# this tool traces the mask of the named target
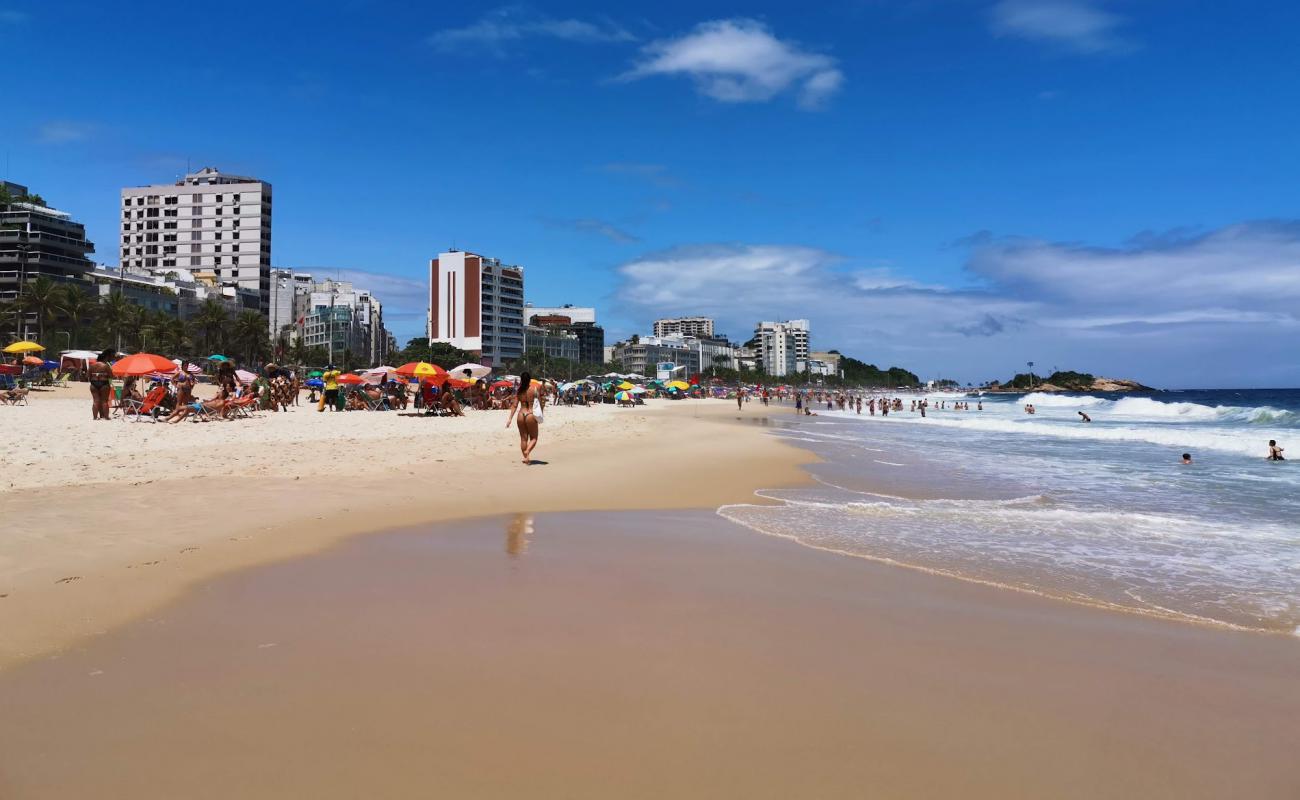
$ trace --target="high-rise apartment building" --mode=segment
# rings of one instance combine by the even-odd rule
[[[314,287],[313,277],[310,273],[298,272],[288,269],[277,268],[270,271],[270,294],[268,306],[268,328],[272,337],[278,339],[284,332],[286,328],[296,327],[301,314],[298,298],[311,293]]]
[[[269,183],[250,177],[226,175],[209,166],[174,183],[122,189],[120,262],[122,266],[160,268],[212,269],[221,280],[235,280],[241,288],[259,291],[262,313],[269,313],[271,286],[271,251],[272,189]]]
[[[461,349],[478,353],[483,364],[500,367],[505,361],[520,358],[524,352],[524,271],[522,267],[502,264],[500,260],[462,251],[448,251],[430,261],[430,302],[427,325],[431,342],[444,342]]]
[[[0,206],[0,299],[11,300],[19,296],[22,287],[43,276],[61,282],[80,280],[93,270],[94,264],[86,256],[94,251],[94,244],[86,240],[84,225],[73,220],[69,214],[21,198],[29,198],[26,187],[8,182],[0,182],[10,202]],[[34,317],[19,320],[20,329],[27,323],[36,324]]]
[[[714,338],[714,320],[706,317],[684,317],[682,318],[669,318],[655,320],[653,324],[653,334],[657,337],[686,336],[707,339]]]
[[[800,361],[806,362],[809,358],[810,332],[810,324],[807,319],[781,322],[760,322],[756,327],[754,339],[757,363],[762,365],[767,374],[775,376],[784,376],[795,372]]]

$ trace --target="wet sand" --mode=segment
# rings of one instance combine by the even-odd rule
[[[706,511],[566,513],[496,517],[355,538],[311,556],[227,574],[198,584],[178,603],[112,633],[0,674],[0,798],[139,797],[922,798],[1294,798],[1300,795],[1300,647],[1292,639],[1228,632],[1088,609],[815,551],[739,528]]]

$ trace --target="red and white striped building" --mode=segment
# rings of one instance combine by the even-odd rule
[[[462,251],[449,251],[430,261],[430,301],[427,325],[428,336],[432,342],[444,342],[461,349],[478,353],[482,364],[495,367],[509,360],[520,358],[524,352],[524,271],[522,267],[502,264],[500,260]]]

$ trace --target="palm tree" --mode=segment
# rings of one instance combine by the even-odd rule
[[[61,305],[63,311],[69,322],[71,337],[70,347],[77,348],[80,344],[80,334],[83,323],[93,320],[99,305],[97,299],[87,294],[80,286],[69,285],[64,288],[64,297]]]
[[[147,311],[142,306],[130,305],[127,311],[123,333],[130,347],[137,350],[142,349],[146,334]]]
[[[189,326],[184,320],[168,315],[165,320],[159,327],[157,334],[160,347],[174,356],[178,357],[186,353],[189,349]]]
[[[122,346],[122,336],[127,331],[131,318],[133,305],[119,292],[112,293],[100,303],[98,308],[99,324],[106,338],[112,340],[116,349],[120,350]]]
[[[232,328],[233,338],[246,357],[246,364],[256,364],[261,356],[266,353],[269,343],[266,320],[260,313],[250,310],[246,310],[241,312],[235,320]]]
[[[208,297],[199,308],[191,321],[195,333],[199,338],[205,351],[210,354],[215,352],[221,346],[229,319],[225,307],[213,297]]]
[[[11,324],[15,324],[15,334],[16,336],[17,322],[19,315],[16,302],[12,301],[0,301],[0,329],[6,328]]]
[[[37,339],[43,343],[46,323],[60,311],[64,295],[61,287],[51,279],[42,275],[27,283],[23,289],[23,293],[18,299],[19,310],[25,313],[35,314],[37,318],[38,334]]]

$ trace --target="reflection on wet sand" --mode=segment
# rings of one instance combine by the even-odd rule
[[[520,513],[509,519],[506,529],[506,543],[505,548],[507,553],[512,556],[518,556],[526,554],[530,538],[534,531],[534,519],[532,514]]]

